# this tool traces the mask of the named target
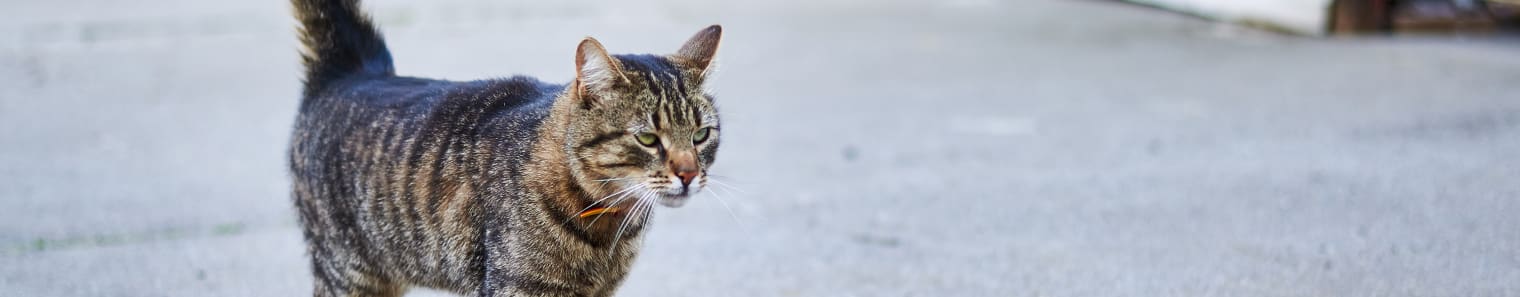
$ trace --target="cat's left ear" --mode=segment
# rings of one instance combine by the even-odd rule
[[[706,76],[711,68],[714,57],[718,48],[722,33],[722,27],[719,25],[712,25],[700,31],[688,40],[675,55],[679,59],[690,68],[697,71],[702,76]]]

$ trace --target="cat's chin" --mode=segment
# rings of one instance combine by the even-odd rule
[[[678,208],[682,206],[689,200],[689,196],[685,195],[661,195],[657,201],[660,205],[667,207],[674,208]]]

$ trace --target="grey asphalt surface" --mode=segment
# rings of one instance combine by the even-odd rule
[[[1520,296],[1520,43],[1512,38],[1393,38],[1325,39],[1276,35],[1105,1],[758,1],[742,4],[687,0],[634,3],[369,0],[368,6],[381,22],[402,74],[459,79],[528,74],[556,82],[571,78],[573,48],[581,36],[595,35],[613,52],[669,52],[704,24],[724,23],[726,33],[714,86],[726,120],[723,149],[714,173],[737,189],[703,197],[679,209],[659,209],[642,255],[620,293],[626,296]],[[9,1],[0,8],[0,296],[295,296],[309,294],[308,267],[289,201],[283,153],[300,86],[293,23],[283,1]]]

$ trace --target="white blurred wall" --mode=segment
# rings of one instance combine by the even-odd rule
[[[1318,35],[1324,32],[1331,0],[1129,0],[1135,2],[1149,4],[1185,12],[1202,15],[1225,21],[1236,22],[1265,23],[1299,33]]]

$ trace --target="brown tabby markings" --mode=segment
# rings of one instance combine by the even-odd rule
[[[674,55],[609,55],[595,39],[583,40],[575,55],[576,79],[567,85],[548,84],[526,77],[457,82],[398,76],[378,31],[359,11],[357,0],[292,0],[302,24],[306,84],[290,147],[294,199],[312,263],[315,296],[397,296],[416,285],[481,296],[609,296],[617,289],[633,261],[654,203],[677,207],[706,186],[706,171],[715,158],[720,133],[719,120],[712,98],[701,91],[722,31],[716,25],[699,32]],[[580,218],[576,213],[595,206],[615,206],[618,211]]]

